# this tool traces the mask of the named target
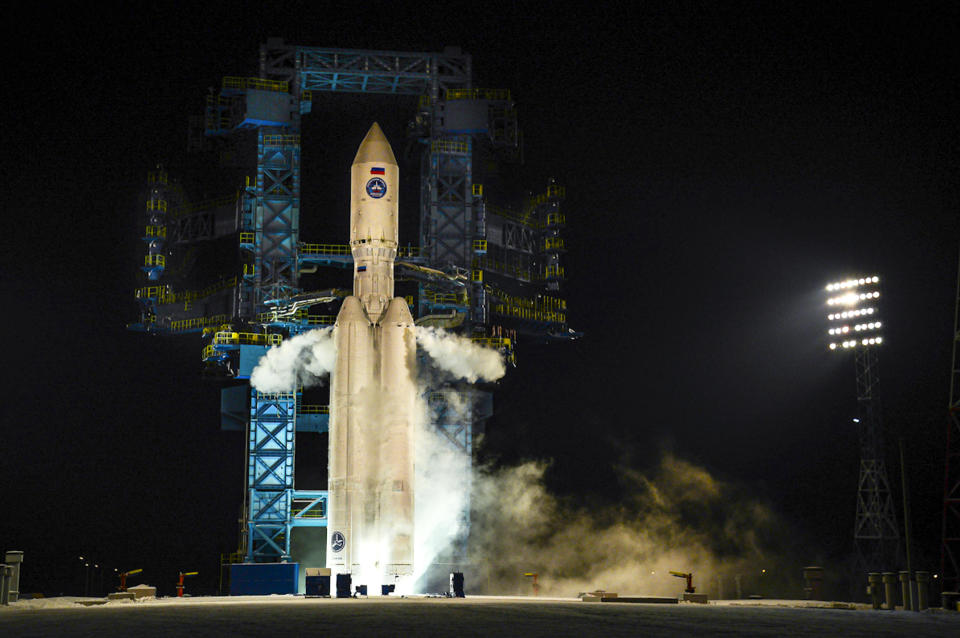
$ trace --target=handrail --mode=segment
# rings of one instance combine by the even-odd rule
[[[476,88],[468,89],[463,88],[459,89],[446,89],[446,101],[461,99],[474,100],[480,100],[511,101],[511,91],[508,89],[496,89]]]
[[[349,245],[343,244],[313,244],[301,243],[299,247],[300,254],[322,254],[345,255],[351,254],[351,249]]]
[[[274,91],[281,92],[287,92],[289,86],[288,82],[252,77],[247,77],[225,76],[222,82],[222,89],[244,90],[248,89]]]

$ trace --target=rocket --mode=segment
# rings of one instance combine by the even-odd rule
[[[416,346],[413,320],[405,299],[394,296],[394,265],[398,244],[398,201],[399,169],[391,147],[378,124],[374,122],[359,147],[351,169],[350,242],[354,263],[353,294],[344,300],[335,324],[336,361],[331,381],[329,435],[328,534],[327,565],[334,574],[350,573],[353,582],[374,588],[413,573],[414,517],[413,417],[416,400]]]

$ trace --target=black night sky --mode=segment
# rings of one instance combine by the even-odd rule
[[[551,175],[567,187],[568,323],[586,336],[571,344],[519,347],[519,367],[503,382],[482,454],[498,464],[548,458],[550,490],[588,510],[616,505],[623,469],[648,470],[667,450],[752,493],[775,510],[813,557],[841,558],[851,551],[858,458],[853,360],[826,351],[823,285],[840,275],[877,272],[884,278],[886,335],[880,368],[890,471],[900,511],[896,439],[905,436],[915,535],[915,567],[938,571],[946,419],[958,251],[958,75],[955,54],[959,9],[953,3],[593,3],[559,11],[540,3],[355,5],[318,2],[190,9],[127,5],[108,15],[39,15],[15,25],[18,43],[5,88],[3,285],[6,367],[0,446],[0,548],[26,551],[22,591],[76,592],[77,556],[90,556],[112,568],[146,568],[162,593],[170,594],[177,570],[200,570],[197,591],[214,591],[218,553],[234,550],[243,478],[243,434],[219,431],[217,387],[200,382],[197,336],[153,337],[124,330],[137,317],[133,295],[140,256],[138,200],[146,172],[159,160],[174,173],[185,169],[186,117],[201,113],[204,94],[225,75],[255,75],[258,47],[270,35],[297,44],[346,48],[435,51],[454,44],[473,55],[475,86],[512,89],[525,139],[524,180],[537,192]],[[340,177],[371,119],[404,122],[396,99],[358,106],[332,103],[304,119],[304,228],[344,228]],[[346,237],[304,236],[304,241],[343,242]],[[308,140],[310,125],[333,137]],[[400,215],[417,215],[416,201],[408,200]]]

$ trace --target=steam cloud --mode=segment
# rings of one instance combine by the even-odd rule
[[[417,327],[417,339],[420,346],[429,356],[432,366],[420,368],[418,382],[420,399],[417,412],[415,458],[417,470],[415,515],[416,519],[415,578],[420,579],[431,565],[463,538],[469,513],[472,481],[471,451],[462,449],[442,431],[441,425],[463,423],[472,417],[473,406],[470,395],[451,390],[437,390],[452,377],[473,383],[479,380],[494,381],[505,375],[506,367],[501,353],[455,334],[431,327]],[[444,408],[440,413],[431,410],[425,398],[432,390]],[[429,583],[422,579],[420,588],[428,587]]]
[[[434,328],[416,327],[416,338],[432,365],[420,367],[418,379],[418,395],[414,421],[415,459],[417,470],[415,482],[415,542],[416,578],[425,573],[431,564],[464,534],[468,514],[472,481],[470,452],[461,449],[439,429],[435,413],[428,404],[429,392],[442,393],[445,423],[462,423],[471,416],[472,406],[470,398],[455,391],[437,391],[447,383],[459,379],[472,383],[479,380],[496,381],[507,372],[503,357],[498,351],[484,347],[466,338]],[[251,374],[251,385],[262,393],[290,392],[299,385],[309,387],[317,384],[335,368],[336,355],[333,327],[307,332],[284,341],[278,348],[269,348]],[[381,398],[377,389],[371,388],[362,398],[374,422],[379,419]]]
[[[767,506],[710,475],[706,470],[667,454],[650,477],[626,469],[620,473],[625,493],[632,495],[616,508],[597,512],[583,506],[572,506],[551,495],[544,484],[545,463],[532,463],[496,470],[471,470],[471,458],[441,430],[427,397],[453,379],[494,381],[506,374],[502,354],[439,328],[416,327],[416,338],[432,364],[419,370],[417,407],[415,415],[416,503],[415,577],[420,577],[466,534],[466,521],[471,520],[469,565],[484,566],[484,577],[471,581],[472,590],[487,588],[489,593],[531,593],[530,582],[521,574],[536,572],[543,595],[571,596],[596,589],[622,592],[672,596],[683,590],[684,582],[669,575],[669,570],[692,571],[698,591],[709,591],[712,596],[757,593],[768,595],[782,591],[787,552],[780,546],[791,541]],[[251,374],[251,386],[262,392],[289,392],[298,385],[313,386],[333,370],[336,356],[332,328],[314,330],[286,340],[280,347],[270,348]],[[445,407],[443,422],[457,424],[469,419],[472,406],[469,394],[440,390]],[[379,402],[373,395],[368,399],[372,410]]]
[[[436,366],[457,378],[462,378],[471,383],[481,380],[486,381],[494,381],[502,377],[506,371],[504,360],[498,351],[482,346],[462,336],[431,327],[417,327],[416,335],[418,343],[431,358]]]
[[[668,571],[693,572],[696,591],[729,597],[758,593],[767,596],[784,592],[785,582],[795,583],[800,571],[787,566],[783,550],[776,546],[792,541],[766,506],[711,476],[706,470],[667,454],[650,479],[628,470],[622,475],[631,497],[617,507],[598,511],[566,505],[550,494],[544,486],[545,463],[531,463],[482,474],[474,478],[471,564],[486,566],[486,580],[477,584],[482,588],[489,582],[489,592],[531,594],[531,582],[521,574],[537,572],[542,595],[571,596],[598,589],[629,594],[676,596],[686,584]]]
[[[333,327],[309,331],[284,341],[279,347],[269,348],[251,373],[250,384],[259,391],[265,393],[292,392],[299,384],[307,387],[315,385],[333,370],[336,355],[333,334]]]

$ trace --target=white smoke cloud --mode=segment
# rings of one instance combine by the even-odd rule
[[[285,340],[279,347],[269,348],[251,373],[250,382],[255,389],[263,393],[291,392],[299,385],[306,387],[314,386],[334,369],[336,354],[332,327],[309,331]]]
[[[499,351],[485,347],[467,338],[432,327],[417,327],[417,342],[429,357],[432,366],[419,371],[420,399],[417,412],[415,506],[416,532],[415,561],[415,578],[421,579],[435,562],[443,562],[464,538],[469,520],[470,498],[472,483],[472,453],[469,442],[457,439],[464,434],[449,430],[472,420],[473,407],[471,393],[444,386],[452,377],[472,383],[479,380],[494,381],[502,377],[506,371],[503,355]],[[430,587],[429,578],[422,578],[420,588]],[[429,407],[428,399],[432,393],[434,408]]]
[[[471,383],[481,380],[486,381],[494,381],[504,376],[506,369],[503,356],[500,352],[483,346],[459,335],[436,328],[417,326],[416,331],[417,341],[438,368],[447,372],[458,378],[462,378]]]
[[[463,540],[468,519],[472,481],[471,450],[463,450],[442,430],[440,426],[463,424],[471,418],[473,406],[469,393],[463,394],[446,386],[452,378],[469,382],[498,380],[506,373],[504,357],[499,351],[485,347],[464,337],[435,328],[416,327],[417,341],[432,365],[419,371],[417,404],[414,416],[415,466],[415,579],[421,576],[457,542]],[[290,392],[299,385],[309,387],[334,370],[336,359],[334,328],[324,328],[311,331],[286,340],[278,348],[269,348],[251,374],[250,385],[262,392]],[[372,422],[382,419],[381,397],[378,389],[371,389],[356,399],[363,402]],[[437,413],[427,403],[431,393],[442,395],[443,410]],[[366,583],[378,582],[376,575],[364,575]]]
[[[471,481],[471,453],[458,447],[440,428],[441,424],[436,422],[436,415],[422,397],[418,404],[415,457],[417,472],[415,486],[416,501],[415,508],[415,580],[421,578],[435,561],[466,533]],[[470,405],[455,392],[450,391],[442,393],[447,412],[444,422],[463,423]],[[428,388],[421,386],[421,398]]]

